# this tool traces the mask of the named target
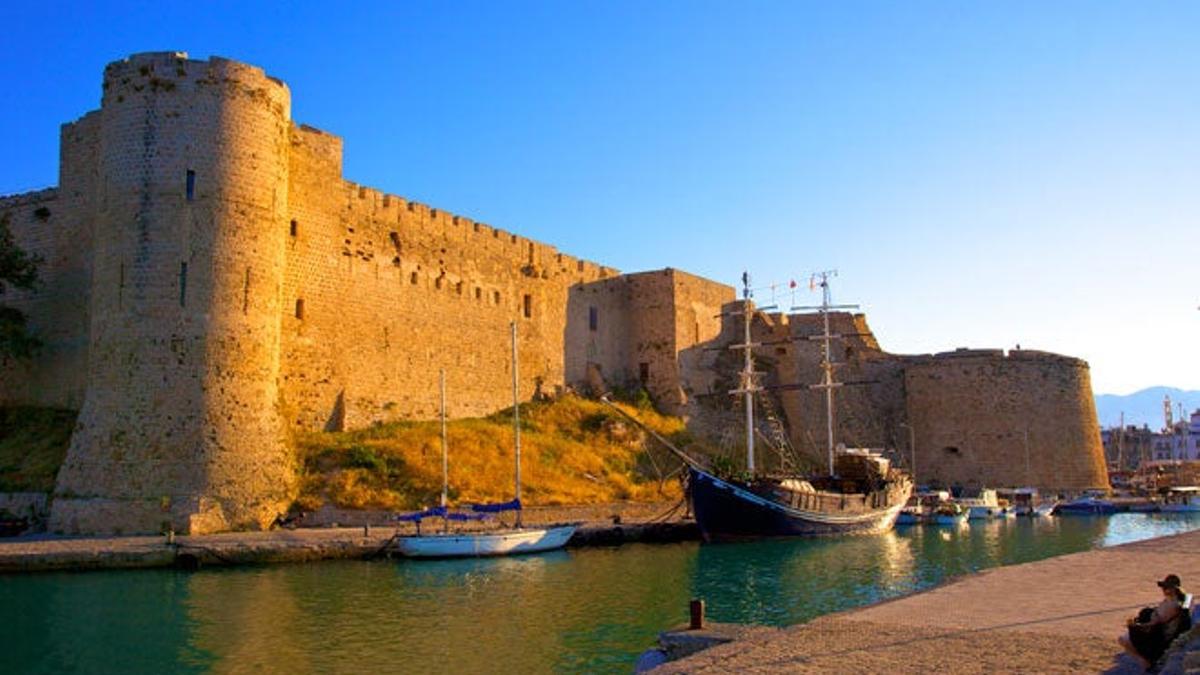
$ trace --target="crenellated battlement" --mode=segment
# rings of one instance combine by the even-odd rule
[[[206,89],[218,89],[222,95],[235,95],[248,97],[268,105],[285,119],[290,118],[290,93],[286,84],[277,78],[267,75],[262,68],[215,56],[206,61],[189,59],[186,52],[148,52],[133,55],[122,60],[111,63],[105,68],[101,108],[120,104],[131,98],[149,95],[167,95],[177,91],[194,93]]]
[[[55,187],[50,187],[26,192],[7,195],[0,195],[0,209],[11,208],[18,208],[34,204],[38,204],[58,198],[59,189]]]

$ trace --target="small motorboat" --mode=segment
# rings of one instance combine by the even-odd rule
[[[910,505],[904,507],[900,512],[896,521],[896,526],[908,526],[920,524],[926,521],[926,516],[923,509],[918,505]]]
[[[996,490],[984,488],[969,496],[965,494],[955,498],[956,503],[968,510],[968,518],[972,520],[985,519],[1000,517],[1003,508],[998,500]]]
[[[1029,514],[1030,516],[1037,517],[1048,517],[1054,514],[1055,510],[1059,504],[1057,501],[1047,501],[1033,507]]]
[[[1162,512],[1200,512],[1200,487],[1189,486],[1170,488],[1159,507]]]
[[[1111,502],[1093,495],[1085,495],[1085,496],[1060,504],[1054,509],[1054,514],[1059,515],[1110,515],[1117,512],[1117,507]]]
[[[967,523],[969,516],[969,511],[954,503],[943,503],[936,508],[934,512],[934,522],[940,526],[960,526]]]
[[[1019,516],[1035,516],[1036,505],[1039,501],[1038,489],[1031,487],[1022,487],[1020,488],[1003,488],[997,490],[999,501],[1010,511]]]

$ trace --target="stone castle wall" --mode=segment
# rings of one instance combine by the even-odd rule
[[[518,323],[522,398],[529,398],[539,389],[550,394],[568,384],[564,372],[564,330],[570,289],[616,274],[614,270],[560,253],[553,247],[453,214],[341,180],[339,140],[315,130],[299,127],[292,130],[291,175],[286,242],[287,264],[283,287],[281,396],[289,423],[300,428],[339,428],[399,417],[431,418],[438,414],[438,370],[447,370],[448,412],[452,417],[486,414],[511,404],[510,323]]]
[[[674,269],[632,274],[573,287],[568,302],[566,357],[566,375],[571,382],[589,381],[588,368],[593,369],[592,377],[602,379],[605,385],[624,387],[645,387],[660,408],[674,414],[688,414],[694,397],[710,394],[714,386],[716,354],[708,346],[719,339],[722,327],[721,310],[734,296],[733,288]]]
[[[1108,479],[1087,363],[1077,359],[1035,351],[964,350],[914,360],[904,368],[909,417],[915,433],[918,480],[945,485],[990,486],[1032,486],[1054,490],[1107,489]]]
[[[179,53],[148,53],[115,62],[106,69],[101,108],[63,127],[60,187],[0,200],[0,213],[8,213],[19,246],[42,257],[43,286],[4,299],[29,315],[31,328],[46,344],[36,359],[1,363],[0,404],[39,404],[82,409],[58,483],[50,527],[68,532],[155,531],[168,525],[183,533],[264,526],[285,508],[293,493],[294,469],[286,438],[291,431],[355,427],[389,419],[434,417],[438,412],[438,371],[446,370],[450,416],[483,415],[511,405],[510,325],[518,327],[522,400],[584,382],[589,360],[620,352],[654,361],[654,387],[679,401],[677,354],[705,334],[676,335],[675,303],[686,309],[733,292],[723,285],[673,271],[640,275],[621,291],[622,301],[604,300],[604,326],[624,326],[604,334],[602,356],[568,348],[567,338],[588,322],[590,310],[571,299],[617,278],[615,271],[506,231],[342,179],[342,140],[290,120],[290,92],[258,68],[219,58],[196,62]],[[624,376],[632,369],[623,356],[609,362]]]
[[[191,60],[181,53],[149,53],[110,64],[105,73],[101,108],[63,126],[59,187],[0,199],[19,246],[42,257],[42,285],[33,292],[11,291],[1,300],[26,312],[44,348],[34,360],[0,362],[0,404],[30,404],[81,409],[78,424],[56,488],[50,527],[68,532],[155,531],[166,525],[185,533],[266,526],[294,495],[294,468],[287,438],[294,431],[356,427],[393,418],[433,418],[438,412],[437,372],[446,370],[451,417],[487,414],[511,405],[510,325],[519,331],[521,399],[570,387],[645,387],[662,409],[696,419],[729,402],[728,343],[741,332],[722,313],[735,299],[733,288],[673,269],[626,275],[492,226],[347,181],[342,176],[342,139],[291,121],[288,87],[257,68],[224,59]],[[968,386],[944,396],[925,389],[925,370],[906,371],[909,361],[881,351],[861,316],[837,315],[837,330],[858,334],[843,345],[841,378],[876,382],[839,391],[838,436],[851,444],[899,447],[903,420],[914,419],[919,443],[956,443],[965,457],[975,457],[976,447],[953,436],[968,418],[942,420],[923,411],[966,400]],[[757,351],[775,382],[816,382],[817,343],[793,340],[821,331],[810,316],[757,315],[754,329],[767,345]],[[1033,433],[1041,452],[1091,452],[1084,429],[1096,416],[1078,397],[1087,385],[1084,374],[1036,396],[1061,401],[1074,441]],[[823,413],[801,390],[778,395],[796,445],[823,456]],[[1041,381],[1023,375],[996,389],[1011,397]],[[975,462],[991,472],[998,464]]]
[[[837,381],[847,384],[834,390],[834,443],[894,450],[900,463],[912,467],[914,454],[918,483],[945,486],[990,487],[1034,486],[1045,489],[1067,491],[1107,487],[1108,481],[1087,363],[1077,359],[1038,351],[966,350],[926,356],[895,355],[882,350],[862,314],[832,313],[830,332],[848,337],[832,342]],[[755,324],[755,340],[765,343],[755,351],[769,386],[820,382],[821,342],[806,339],[823,331],[820,315],[758,315]],[[787,420],[793,447],[821,464],[827,455],[825,393],[802,388],[780,389],[776,395]]]

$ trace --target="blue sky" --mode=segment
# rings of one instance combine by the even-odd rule
[[[98,106],[103,64],[137,51],[181,50],[196,58],[220,55],[260,65],[292,88],[293,118],[344,137],[346,178],[555,244],[562,250],[628,271],[674,266],[733,284],[746,267],[762,284],[806,278],[813,270],[837,268],[835,300],[861,303],[885,349],[919,354],[962,346],[1039,348],[1087,358],[1097,392],[1123,393],[1156,383],[1200,390],[1200,39],[1200,3],[727,2],[417,3],[159,3],[6,3],[0,12],[6,35],[0,52],[0,195],[57,183],[58,125]]]

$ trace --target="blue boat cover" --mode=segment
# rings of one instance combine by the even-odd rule
[[[463,513],[452,513],[454,512],[446,514],[445,519],[453,521],[467,521],[484,520],[492,517],[486,513],[473,514]]]
[[[397,515],[393,518],[398,521],[411,522],[420,522],[422,519],[430,517],[446,517],[448,513],[447,507],[439,506],[423,511]]]
[[[438,506],[423,511],[395,515],[393,520],[405,522],[420,522],[426,518],[431,518],[435,517],[453,521],[468,521],[483,520],[489,518],[492,511],[486,511],[479,513],[462,513],[450,512],[447,507]]]
[[[471,504],[470,509],[475,512],[480,513],[495,513],[513,510],[521,510],[522,506],[519,499],[515,499],[508,502],[492,504]]]

